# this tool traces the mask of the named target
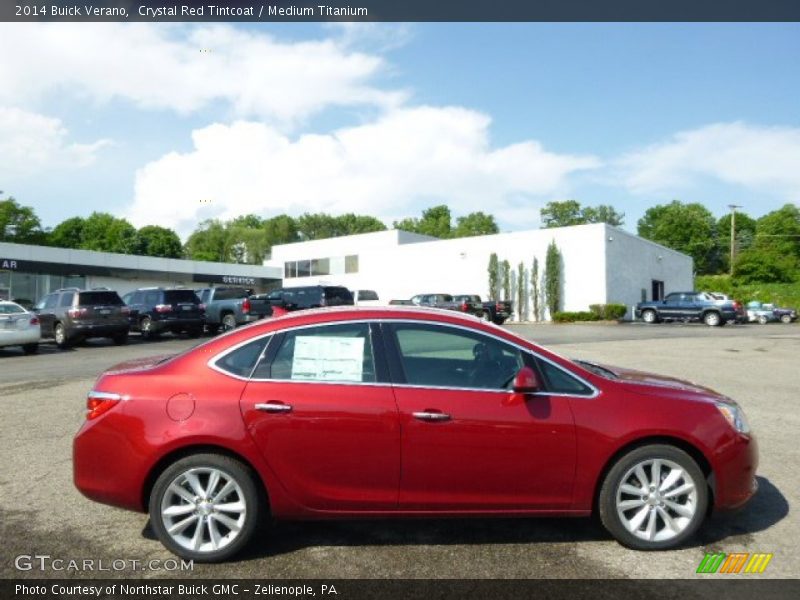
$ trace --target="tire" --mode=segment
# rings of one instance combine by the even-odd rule
[[[768,322],[768,318],[764,315],[759,315],[757,318],[758,323],[762,325],[766,325]]]
[[[494,321],[490,312],[488,311],[484,311],[481,316],[481,320],[485,322],[490,323]]]
[[[54,337],[56,345],[60,349],[66,349],[71,346],[71,342],[67,336],[65,328],[62,323],[56,323],[54,326]]]
[[[780,321],[785,324],[791,324],[792,322],[791,315],[787,314],[780,316]]]
[[[656,312],[653,310],[644,310],[642,313],[642,319],[645,323],[649,324],[653,324],[657,322],[658,318]]]
[[[720,326],[723,321],[719,313],[715,311],[708,311],[703,316],[703,322],[708,326]]]
[[[38,353],[39,349],[39,343],[32,343],[30,344],[26,344],[22,345],[23,352],[27,355],[32,355]]]
[[[155,534],[167,549],[180,557],[200,562],[219,562],[229,559],[239,552],[251,541],[266,510],[258,490],[255,476],[249,467],[234,459],[218,454],[195,454],[179,460],[169,466],[156,481],[149,499],[150,520]],[[223,487],[232,487],[225,497],[216,499],[211,495],[205,495],[211,479],[216,472],[217,480],[212,491],[220,492]],[[170,534],[167,529],[181,524],[185,526]],[[218,510],[221,505],[236,509]],[[176,487],[182,490],[181,494],[175,492]]]
[[[604,480],[598,496],[598,510],[601,522],[611,535],[624,546],[640,550],[663,550],[679,546],[695,533],[705,518],[709,497],[706,478],[694,460],[685,452],[673,446],[657,444],[644,446],[633,450],[622,457],[613,465]],[[654,475],[661,484],[653,486]]]
[[[215,324],[208,324],[207,323],[206,328],[211,335],[215,335],[219,332],[220,326]]]
[[[236,328],[236,322],[235,315],[231,313],[227,313],[222,316],[221,327],[222,331],[225,332],[230,331]]]
[[[129,336],[128,332],[124,332],[126,333],[117,334],[111,337],[112,340],[115,345],[123,345],[127,344]]]
[[[202,326],[198,327],[193,327],[188,329],[187,332],[190,338],[197,338],[201,336],[203,332],[203,330]]]
[[[140,321],[139,327],[142,337],[146,339],[151,339],[157,336],[157,332],[154,331],[152,319],[148,316],[144,316]]]

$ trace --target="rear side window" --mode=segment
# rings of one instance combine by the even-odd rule
[[[72,306],[74,295],[74,293],[64,293],[61,297],[58,306],[61,307],[68,307]]]
[[[358,382],[372,382],[376,380],[373,355],[368,325],[364,323],[347,324],[313,327],[291,331],[286,333],[272,362],[269,376],[259,368],[253,377],[297,381]]]
[[[247,290],[240,288],[219,288],[215,291],[214,298],[216,300],[220,300],[239,299],[244,298],[248,296]]]
[[[121,299],[117,293],[113,291],[88,291],[79,293],[79,305],[122,305],[123,303]]]
[[[16,304],[0,304],[0,314],[13,314],[22,313],[26,311],[20,306]]]
[[[246,344],[229,353],[214,363],[216,367],[233,375],[240,377],[249,377],[272,336],[267,336]]]
[[[38,307],[41,309],[50,309],[56,307],[58,299],[58,294],[52,294],[45,297],[40,303]]]
[[[344,305],[349,304],[353,304],[353,297],[351,292],[347,288],[341,287],[329,287],[324,288],[325,292],[326,303],[329,305],[335,305],[340,304]],[[378,299],[376,294],[374,299]],[[361,297],[363,299],[369,299]]]
[[[320,305],[322,296],[320,288],[300,288],[294,291],[294,296],[291,302],[297,304],[299,307],[304,308]]]
[[[197,296],[192,290],[168,290],[164,292],[165,304],[186,303],[199,303]]]
[[[359,300],[364,301],[375,301],[380,300],[376,292],[371,290],[360,290],[358,293]]]

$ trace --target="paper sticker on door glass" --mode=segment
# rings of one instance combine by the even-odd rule
[[[353,338],[326,336],[298,336],[295,340],[291,379],[297,380],[350,381],[363,381],[364,338],[358,337]]]

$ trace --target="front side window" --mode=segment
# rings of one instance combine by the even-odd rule
[[[368,323],[348,323],[326,326],[311,327],[286,332],[271,364],[269,375],[259,366],[253,378],[263,378],[296,381],[345,382],[376,382],[372,348]]]
[[[547,391],[554,393],[560,393],[572,395],[590,396],[594,393],[593,389],[575,377],[571,375],[564,370],[544,360],[537,360],[539,369],[544,377]]]
[[[482,334],[444,326],[424,324],[396,324],[392,326],[406,383],[419,386],[500,390],[510,389],[515,375],[524,364],[522,351],[512,345]]]

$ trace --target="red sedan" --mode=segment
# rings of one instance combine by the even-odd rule
[[[695,532],[711,508],[726,509],[743,505],[756,491],[757,444],[737,403],[708,389],[674,379],[566,359],[498,327],[468,316],[428,309],[347,307],[296,313],[240,328],[179,355],[125,363],[101,374],[87,400],[87,419],[74,440],[74,481],[80,491],[93,500],[149,514],[154,530],[165,546],[175,554],[202,562],[230,558],[254,537],[259,522],[269,515],[278,519],[319,519],[388,516],[588,516],[595,510],[608,531],[624,545],[639,549],[666,549],[681,544]]]

